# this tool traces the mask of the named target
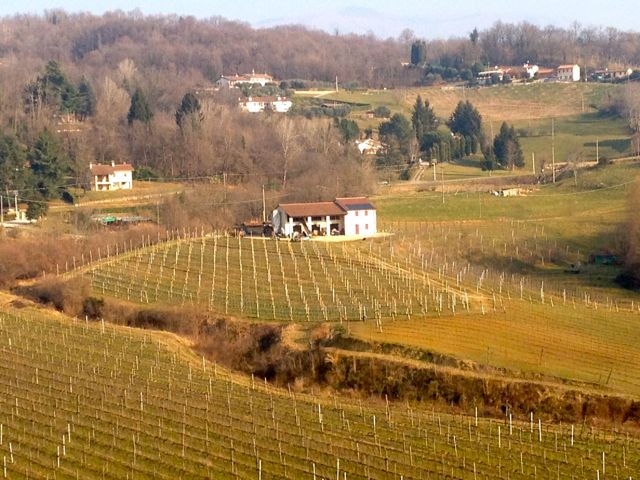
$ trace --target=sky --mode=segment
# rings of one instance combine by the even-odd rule
[[[311,0],[211,0],[207,1],[143,0],[0,0],[0,16],[22,13],[42,13],[45,9],[60,8],[70,12],[88,11],[97,14],[119,9],[127,12],[137,8],[145,14],[168,14],[191,15],[200,18],[219,16],[248,23],[257,28],[295,23],[332,32],[365,34],[372,33],[381,38],[396,37],[405,29],[411,29],[417,37],[429,39],[465,36],[475,27],[481,29],[491,26],[495,21],[514,22],[526,21],[541,26],[551,25],[566,27],[576,22],[586,26],[615,27],[622,30],[638,30],[637,19],[640,8],[636,0],[531,0],[527,1],[507,0]]]

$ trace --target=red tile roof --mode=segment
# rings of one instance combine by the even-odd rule
[[[347,212],[334,202],[316,202],[314,203],[300,203],[280,204],[279,206],[289,217],[328,216],[345,216]]]
[[[342,198],[336,198],[335,203],[342,207],[343,209],[348,210],[375,210],[375,207],[372,205],[367,197],[346,197]]]
[[[125,163],[121,164],[118,164],[113,167],[114,171],[133,171],[133,169],[132,165]]]

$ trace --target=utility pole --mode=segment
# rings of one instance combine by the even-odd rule
[[[339,91],[338,84],[338,77],[336,74],[335,81],[335,91],[337,92]]]
[[[4,223],[4,213],[3,198],[1,194],[0,197],[0,225],[3,225]]]
[[[19,214],[18,207],[18,200],[17,191],[15,191],[15,204],[14,202],[15,210],[15,220],[19,220],[18,215]]]
[[[433,180],[434,182],[437,181],[436,164],[437,163],[433,163]]]
[[[599,160],[599,141],[597,137],[596,139],[596,162],[600,161]]]
[[[554,118],[552,118],[552,178],[554,185],[556,182],[555,159],[555,135],[554,122]]]
[[[266,204],[265,191],[265,187],[263,183],[262,188],[262,196],[263,212],[263,216],[262,214],[263,219],[263,223],[266,223]]]
[[[445,201],[444,180],[444,165],[442,165],[441,170],[441,182],[442,198],[442,202],[444,205]]]
[[[535,177],[536,172],[535,165],[535,154],[536,153],[532,152],[532,172]]]

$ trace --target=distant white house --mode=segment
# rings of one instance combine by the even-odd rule
[[[317,236],[374,236],[377,232],[377,224],[376,209],[366,197],[349,197],[347,198],[338,198],[331,202],[296,203],[280,204],[274,211],[272,216],[274,231],[291,238],[297,235],[310,237]]]
[[[275,97],[266,96],[262,97],[253,97],[241,98],[238,100],[238,104],[241,110],[252,113],[259,113],[268,110],[278,113],[285,113],[289,111],[292,106],[292,101],[284,97]]]
[[[556,70],[556,74],[558,81],[571,82],[575,82],[580,81],[581,77],[580,67],[576,64],[570,65],[559,65]]]
[[[382,144],[378,141],[369,138],[362,141],[356,139],[355,143],[360,153],[364,155],[375,155],[383,148]]]
[[[531,64],[527,62],[523,66],[526,78],[533,79],[536,74],[539,70],[539,66],[534,64],[534,65]]]
[[[236,74],[232,76],[227,76],[221,75],[219,79],[216,82],[217,86],[221,88],[232,88],[237,87],[242,84],[259,84],[260,86],[264,86],[269,83],[273,83],[274,80],[272,76],[265,73],[261,74],[256,74],[254,70],[250,73],[240,75]]]
[[[501,69],[496,66],[495,69],[478,72],[477,77],[478,83],[481,85],[490,85],[494,77],[498,79],[500,83],[503,81],[505,73],[504,69]]]
[[[110,191],[128,189],[133,189],[133,182],[132,177],[133,167],[129,164],[116,164],[113,162],[109,165],[96,164],[90,163],[89,166],[91,177],[91,189],[97,191]]]

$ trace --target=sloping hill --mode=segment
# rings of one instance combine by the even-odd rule
[[[173,336],[100,324],[80,322],[27,307],[18,310],[5,306],[0,317],[0,346],[3,360],[0,364],[0,453],[5,477],[12,478],[162,478],[442,478],[447,475],[453,478],[569,478],[573,475],[591,476],[602,467],[628,477],[640,469],[639,442],[631,437],[614,437],[575,426],[551,427],[525,419],[500,425],[490,420],[421,411],[407,405],[379,404],[304,396],[263,386],[260,382],[234,376],[220,368],[196,357]]]

